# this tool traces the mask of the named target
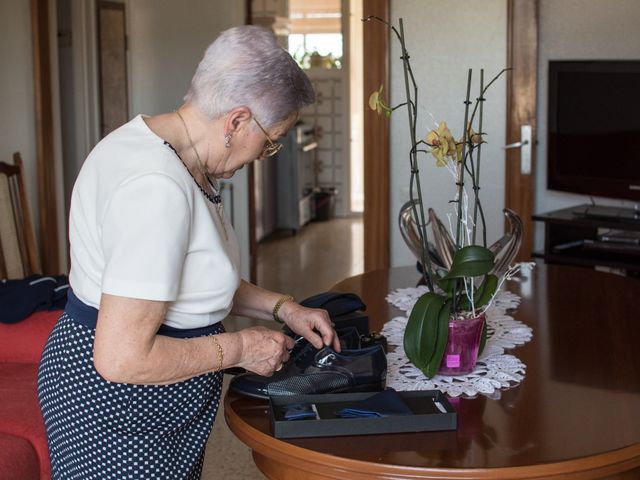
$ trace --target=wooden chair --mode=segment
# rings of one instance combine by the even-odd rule
[[[17,152],[13,154],[14,165],[0,161],[0,279],[12,279],[23,278],[29,275],[42,273],[30,213],[26,196],[23,175],[23,166],[20,154]]]

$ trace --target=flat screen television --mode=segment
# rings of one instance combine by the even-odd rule
[[[617,199],[627,199],[640,201],[640,61],[553,61],[549,61],[548,130],[548,173],[547,184],[549,189]]]

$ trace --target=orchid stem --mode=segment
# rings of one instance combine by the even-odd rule
[[[425,217],[417,157],[416,147],[418,143],[416,139],[418,88],[413,75],[409,61],[409,55],[406,48],[403,23],[403,19],[399,18],[399,33],[396,31],[400,42],[402,54],[401,58],[403,63],[405,90],[410,134],[412,147],[410,151],[411,178],[410,183],[410,199],[412,206],[412,211],[413,217],[418,227],[417,228],[421,243],[421,261],[423,268],[423,277],[430,291],[434,292],[433,271],[428,251],[428,235],[426,227]],[[414,185],[417,191],[417,202],[414,196]],[[411,94],[411,87],[413,87],[413,98]]]
[[[476,163],[473,176],[474,202],[473,230],[472,241],[475,245],[476,237],[478,212],[480,205],[479,194],[480,172],[480,166],[482,142],[481,140],[477,147]],[[479,135],[482,135],[483,129],[483,121],[484,89],[484,69],[481,69],[480,74],[480,94],[476,104],[479,104],[479,116],[478,127]],[[486,226],[484,223],[484,215],[481,216],[483,223],[483,246],[487,247],[486,234]]]

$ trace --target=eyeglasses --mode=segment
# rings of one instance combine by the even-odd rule
[[[267,132],[254,116],[251,116],[257,125],[264,134],[268,142],[265,146],[262,152],[261,156],[265,158],[273,156],[277,153],[283,148],[283,144],[277,142],[273,142],[269,136]]]

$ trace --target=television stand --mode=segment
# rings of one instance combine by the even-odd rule
[[[606,267],[625,271],[628,276],[638,276],[640,272],[640,245],[635,242],[634,238],[640,238],[640,211],[615,207],[595,206],[586,204],[531,216],[534,221],[543,222],[545,227],[544,252],[535,252],[532,256],[544,259],[545,263],[564,264],[591,267]]]
[[[573,215],[577,216],[597,219],[614,220],[622,222],[640,222],[640,209],[610,206],[590,205],[582,205],[577,207],[572,207]]]

